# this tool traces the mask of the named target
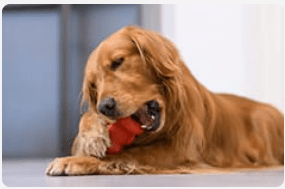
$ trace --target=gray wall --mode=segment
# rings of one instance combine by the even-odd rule
[[[80,100],[80,91],[85,63],[89,54],[103,39],[123,26],[131,24],[140,25],[140,5],[69,5],[68,10],[67,20],[63,20],[62,5],[55,8],[32,7],[26,6],[15,6],[2,12],[2,81],[2,151],[3,157],[45,156],[50,157],[69,154],[68,150],[76,133],[80,116],[79,106]],[[64,107],[68,113],[63,114]],[[67,146],[63,147],[64,140]],[[62,99],[63,93],[67,95]],[[63,76],[67,78],[63,82]],[[66,126],[62,127],[65,122]]]
[[[19,11],[15,12],[2,13],[2,95],[2,146],[3,156],[55,156],[58,152],[58,130],[59,126],[58,121],[59,100],[58,97],[59,93],[58,89],[59,73],[58,65],[60,64],[59,59],[59,17],[57,12],[45,12]]]

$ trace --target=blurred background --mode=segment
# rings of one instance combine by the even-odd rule
[[[51,157],[69,155],[72,142],[78,130],[78,125],[81,114],[80,109],[80,93],[84,67],[89,54],[104,38],[124,26],[129,25],[139,25],[162,33],[176,44],[183,58],[195,77],[209,89],[215,92],[222,92],[233,93],[272,104],[284,113],[284,18],[282,6],[277,5],[218,5],[213,4],[141,5],[132,4],[112,5],[8,5],[3,8],[2,16],[2,158],[15,157]]]

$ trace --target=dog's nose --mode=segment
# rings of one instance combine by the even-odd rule
[[[98,108],[99,112],[100,112],[105,115],[109,117],[115,117],[116,115],[116,103],[115,99],[111,98],[107,97],[109,98],[106,98],[100,102]]]

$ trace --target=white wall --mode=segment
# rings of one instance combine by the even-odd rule
[[[283,10],[281,6],[277,5],[231,5],[197,4],[179,4],[177,5],[161,5],[161,32],[169,38],[176,44],[189,68],[199,81],[209,89],[216,92],[225,92],[239,94],[254,99],[270,103],[276,106],[284,112],[284,84],[283,80],[284,70],[284,49]]]
[[[284,111],[284,32],[283,7],[276,5],[243,5],[243,48],[244,64],[246,65],[244,90],[247,95],[253,98],[274,104],[275,105]]]

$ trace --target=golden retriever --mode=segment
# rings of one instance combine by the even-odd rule
[[[196,170],[238,168],[253,168],[284,165],[284,115],[272,106],[245,98],[228,94],[219,94],[211,92],[195,79],[181,58],[178,51],[172,43],[158,33],[134,26],[129,26],[120,30],[106,39],[91,53],[86,66],[83,87],[83,103],[89,103],[89,110],[82,116],[79,127],[79,131],[72,148],[72,156],[57,158],[49,164],[45,174],[52,175],[79,175],[102,174],[149,174],[172,173],[190,173]],[[144,125],[145,129],[142,135],[137,136],[133,144],[125,148],[121,153],[114,155],[106,155],[106,150],[111,144],[108,132],[107,123],[114,123],[118,118],[127,117],[134,117],[140,124],[144,124],[139,115],[143,108],[148,116],[153,116],[154,121]]]

